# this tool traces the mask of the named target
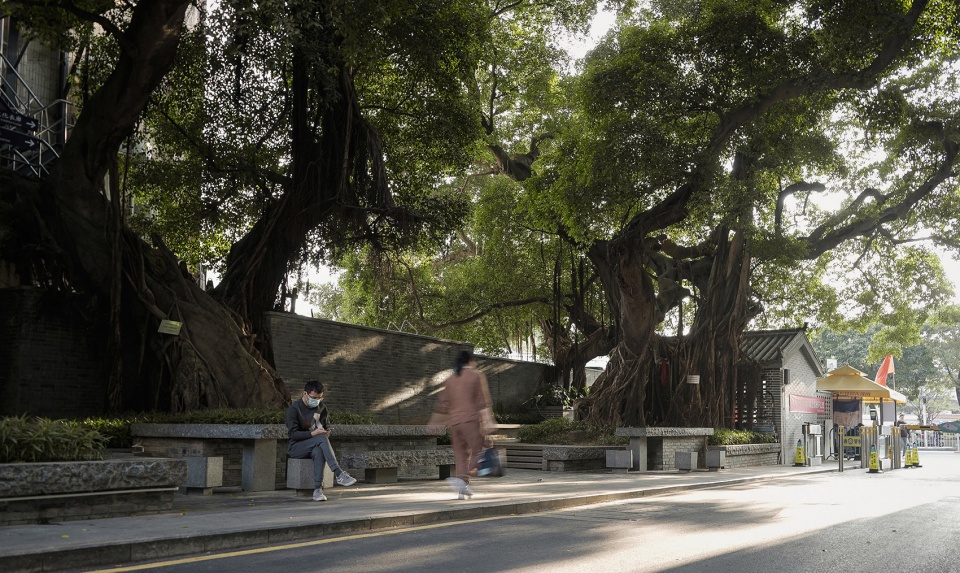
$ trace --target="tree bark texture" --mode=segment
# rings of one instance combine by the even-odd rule
[[[70,138],[48,176],[39,182],[23,182],[12,195],[2,197],[15,216],[14,234],[3,236],[5,256],[18,245],[32,245],[29,261],[17,265],[24,284],[39,284],[66,292],[86,292],[94,297],[96,310],[91,320],[106,322],[128,361],[123,367],[124,386],[110,385],[109,407],[114,410],[165,409],[175,411],[205,407],[281,407],[290,401],[281,380],[253,349],[251,333],[243,329],[244,322],[206,294],[190,277],[182,272],[175,257],[157,241],[153,248],[119,224],[119,200],[111,204],[104,182],[115,162],[121,142],[130,135],[151,94],[170,68],[176,52],[188,3],[184,0],[143,0],[136,5],[129,25],[119,40],[122,51],[113,73],[85,105]],[[156,332],[163,319],[184,323],[179,336]],[[117,354],[109,356],[104,370],[117,376]]]

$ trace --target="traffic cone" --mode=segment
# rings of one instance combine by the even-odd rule
[[[919,461],[919,451],[917,443],[915,441],[912,455],[913,463],[913,467],[918,468],[922,467]]]
[[[803,450],[802,441],[798,439],[796,448],[795,461],[795,467],[805,466],[805,459]]]
[[[869,468],[868,473],[883,473],[879,466],[879,461],[877,451],[875,445],[871,445],[870,452],[869,464]]]
[[[914,460],[913,456],[914,452],[912,445],[908,443],[906,450],[905,460],[904,465],[905,468],[910,468],[914,467]]]

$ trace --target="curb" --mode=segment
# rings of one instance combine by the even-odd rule
[[[293,526],[269,527],[251,530],[172,536],[162,539],[114,543],[107,541],[90,546],[0,557],[0,570],[9,573],[34,573],[100,566],[111,566],[159,560],[200,553],[217,552],[315,539],[319,537],[353,534],[393,528],[417,526],[473,519],[540,513],[602,503],[676,494],[681,492],[791,477],[795,474],[767,474],[705,483],[661,486],[621,492],[591,494],[555,499],[500,503],[434,511],[429,510],[394,516],[384,516]],[[836,472],[835,467],[808,472],[803,475]]]

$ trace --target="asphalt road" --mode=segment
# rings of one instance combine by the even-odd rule
[[[821,572],[828,573],[891,572],[956,573],[960,570],[960,453],[923,452],[921,468],[869,474],[863,470],[821,474],[591,506],[539,514],[466,521],[340,537],[213,555],[200,555],[144,567],[114,569],[109,571],[272,573],[324,572],[351,573],[443,571],[460,572],[511,571],[529,573],[568,571],[720,573]]]

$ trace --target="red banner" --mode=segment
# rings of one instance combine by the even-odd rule
[[[790,394],[789,397],[789,411],[792,413],[804,413],[826,415],[826,399],[822,397],[815,397]]]

